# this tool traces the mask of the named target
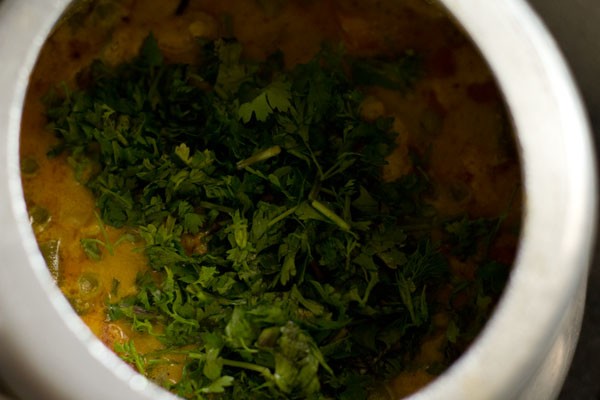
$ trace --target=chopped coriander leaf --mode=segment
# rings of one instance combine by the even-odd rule
[[[97,261],[101,259],[102,255],[101,250],[99,246],[100,244],[97,239],[81,239],[80,242],[83,250],[87,257],[92,260]]]
[[[486,239],[486,221],[466,219],[446,224],[444,233],[406,228],[415,220],[435,223],[424,195],[432,184],[420,171],[393,182],[383,182],[381,171],[396,142],[391,119],[382,117],[371,123],[360,119],[361,85],[377,85],[408,92],[422,74],[415,53],[393,62],[351,59],[335,46],[326,46],[310,61],[285,71],[277,53],[261,64],[242,59],[242,44],[230,39],[202,43],[200,65],[166,64],[153,35],[148,36],[134,61],[112,68],[96,61],[86,72],[91,82],[83,89],[63,88],[47,98],[47,115],[60,142],[50,151],[52,156],[66,151],[73,160],[85,160],[85,183],[95,196],[101,224],[127,228],[142,239],[150,271],[137,278],[137,293],[108,305],[110,319],[129,321],[133,330],[154,336],[165,348],[156,354],[140,354],[132,341],[116,345],[117,353],[149,377],[154,367],[175,354],[185,358],[182,379],[168,385],[173,392],[190,399],[363,398],[380,382],[409,366],[404,364],[434,326],[432,315],[449,306],[435,292],[446,287],[450,270],[445,248],[454,243],[461,257],[469,257]],[[489,262],[481,273],[481,289],[498,287],[496,280],[506,279],[498,265]],[[83,238],[80,243],[90,259],[101,259],[101,246],[111,252],[111,244],[106,240]],[[446,328],[450,347],[459,342],[462,326],[454,321]]]
[[[354,81],[359,85],[375,85],[405,92],[411,89],[422,73],[421,62],[419,56],[412,51],[408,51],[402,56],[398,57],[394,60],[390,61],[382,60],[357,60],[352,65],[352,72]]]

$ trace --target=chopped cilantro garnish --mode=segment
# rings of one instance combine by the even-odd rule
[[[381,169],[396,142],[390,119],[382,118],[370,124],[360,118],[358,110],[364,95],[356,88],[361,85],[378,85],[406,91],[419,79],[418,57],[411,53],[398,62],[351,60],[337,49],[325,47],[312,61],[285,71],[277,62],[252,63],[243,60],[239,42],[219,40],[203,44],[200,65],[166,64],[153,37],[149,35],[136,59],[112,69],[97,61],[85,73],[90,83],[83,88],[48,97],[47,115],[60,142],[49,154],[66,151],[87,169],[84,182],[94,194],[102,223],[127,228],[142,239],[151,272],[137,278],[138,293],[109,305],[109,318],[129,321],[135,330],[156,336],[165,348],[155,353],[139,354],[133,342],[121,343],[115,349],[141,372],[152,376],[152,370],[173,355],[185,356],[183,375],[177,383],[159,382],[181,396],[193,399],[366,398],[370,387],[400,370],[432,327],[432,314],[448,306],[436,300],[435,290],[448,284],[449,269],[443,246],[455,243],[461,256],[468,257],[483,235],[485,221],[460,220],[446,225],[446,234],[434,236],[429,230],[402,228],[406,220],[432,222],[431,211],[422,198],[432,183],[421,172],[394,182],[382,182]],[[103,238],[82,238],[81,243],[89,258],[101,259],[101,248],[110,246]],[[491,263],[481,274],[487,287],[501,268]],[[449,346],[459,341],[460,327],[453,322],[448,328]]]

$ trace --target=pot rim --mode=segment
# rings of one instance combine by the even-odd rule
[[[494,72],[512,115],[521,152],[525,186],[525,205],[523,229],[517,259],[507,287],[493,316],[470,349],[444,374],[411,398],[416,399],[446,398],[455,399],[470,398],[503,399],[516,397],[543,362],[559,333],[557,329],[588,270],[596,223],[596,172],[591,135],[582,104],[569,72],[555,44],[538,19],[523,0],[484,2],[477,0],[441,0],[478,46]],[[4,256],[4,268],[0,269],[0,349],[4,356],[0,372],[23,398],[89,399],[126,398],[134,400],[175,398],[135,372],[102,344],[76,315],[50,277],[30,229],[20,180],[18,151],[21,113],[29,76],[45,38],[70,0],[3,0],[0,4],[0,55],[9,62],[2,64],[0,106],[0,198],[9,200],[10,206],[0,208],[0,250]],[[560,367],[565,370],[571,357],[567,354]]]

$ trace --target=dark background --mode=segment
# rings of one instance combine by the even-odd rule
[[[571,368],[568,375],[558,400],[600,400],[600,289],[600,269],[597,244],[595,261],[590,272],[588,295],[582,329],[580,338]]]
[[[600,6],[600,0],[529,0],[542,17],[556,39],[573,71],[586,103],[593,129],[596,152],[600,155]],[[597,240],[589,278],[586,306],[581,334],[572,365],[558,400],[600,400],[600,244]]]

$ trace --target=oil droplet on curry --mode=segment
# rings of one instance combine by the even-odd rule
[[[45,44],[31,78],[23,114],[21,144],[22,179],[32,227],[52,275],[75,310],[98,338],[149,379],[182,397],[192,399],[269,399],[273,398],[348,399],[394,399],[410,395],[436,378],[469,347],[488,319],[505,286],[516,251],[521,217],[521,173],[510,121],[491,72],[471,42],[440,7],[426,0],[368,1],[344,0],[161,0],[102,0],[76,2],[59,22]]]

